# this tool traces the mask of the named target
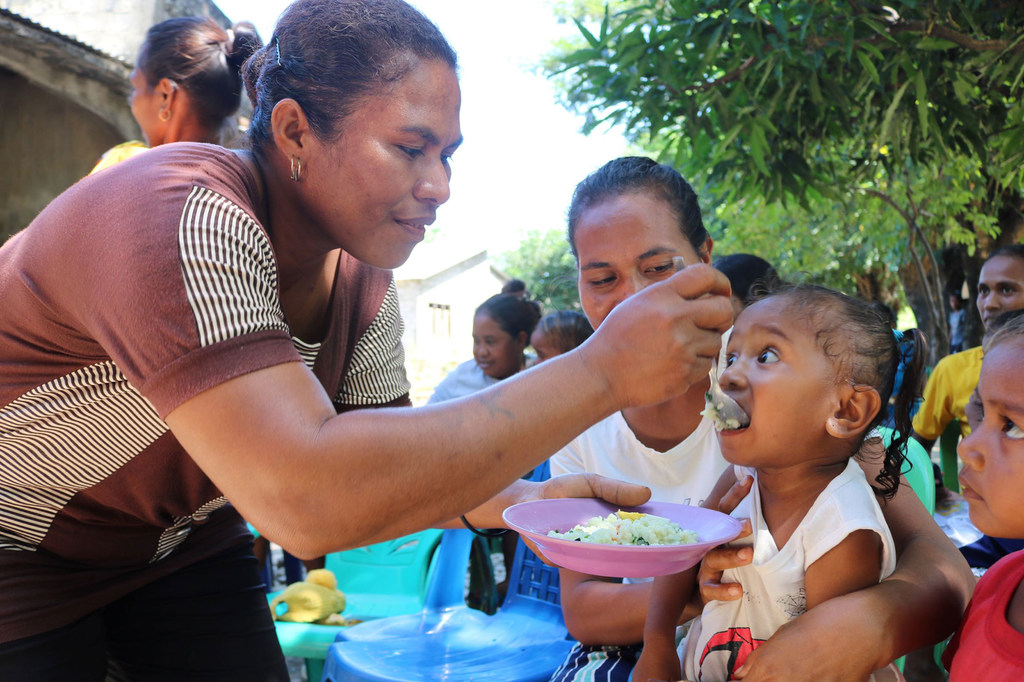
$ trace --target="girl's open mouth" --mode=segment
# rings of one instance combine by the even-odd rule
[[[709,392],[705,394],[705,408],[700,414],[707,417],[714,423],[717,432],[745,429],[750,423],[750,417],[736,401],[723,393],[715,395]]]

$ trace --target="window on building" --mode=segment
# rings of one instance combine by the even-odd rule
[[[428,303],[431,314],[431,333],[434,338],[440,338],[451,339],[451,306],[447,304],[433,303]]]

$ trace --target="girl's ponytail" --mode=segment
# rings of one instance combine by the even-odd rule
[[[919,396],[924,377],[925,360],[927,353],[927,344],[923,333],[916,328],[903,331],[894,331],[897,358],[894,369],[893,384],[896,390],[893,396],[893,415],[895,431],[892,441],[886,449],[886,454],[882,469],[876,480],[882,488],[884,496],[888,498],[895,494],[902,472],[902,465],[906,457],[906,444],[912,433],[912,416],[913,408]]]

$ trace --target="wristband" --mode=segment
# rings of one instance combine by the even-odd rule
[[[470,524],[464,515],[460,515],[460,519],[465,527],[477,536],[488,538],[501,536],[508,532],[508,529],[479,529]]]

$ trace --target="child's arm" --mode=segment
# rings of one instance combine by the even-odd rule
[[[658,680],[678,680],[681,676],[680,659],[676,649],[675,633],[677,624],[694,590],[698,568],[696,566],[684,572],[656,578],[653,585],[644,632],[644,647],[634,670],[633,677],[634,682],[645,682],[649,679]]]
[[[896,497],[881,506],[895,543],[898,558],[896,571],[879,584],[832,600],[785,626],[755,652],[760,671],[747,676],[752,680],[775,679],[865,679],[871,671],[906,653],[934,643],[949,635],[958,623],[975,580],[960,552],[944,535],[904,478]],[[722,570],[751,563],[750,549],[718,548],[705,557],[700,584],[703,599],[737,599],[742,593],[737,584],[721,584]],[[878,465],[871,460],[861,463],[870,481],[878,472]],[[844,647],[831,646],[837,632],[843,632]]]
[[[858,530],[851,533],[836,546],[822,556],[808,567],[805,577],[806,601],[808,610],[831,598],[851,593],[879,582],[882,562],[882,541],[878,533],[870,530]]]
[[[678,680],[681,675],[679,656],[676,649],[675,630],[683,615],[685,606],[697,598],[691,607],[700,609],[699,591],[694,589],[700,564],[689,570],[678,574],[656,578],[652,586],[644,632],[644,646],[633,675],[634,682],[646,682],[647,678],[659,680]],[[706,508],[717,509],[720,501],[734,489],[742,491],[737,500],[729,502],[730,509],[749,492],[749,485],[735,488],[736,478],[734,470],[730,465],[722,474],[704,504]]]

